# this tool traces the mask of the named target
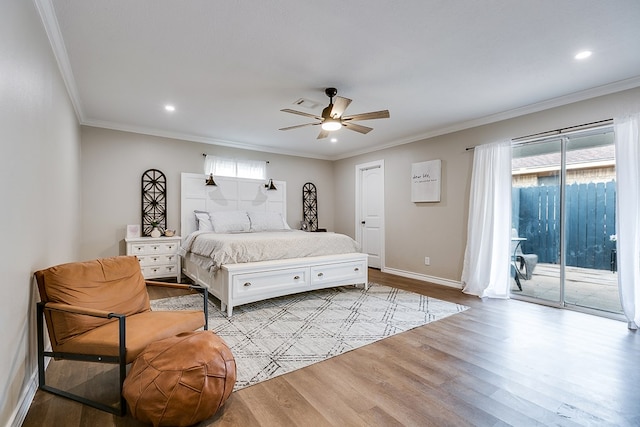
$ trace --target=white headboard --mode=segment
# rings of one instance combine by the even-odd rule
[[[210,212],[217,211],[232,211],[236,210],[257,211],[280,212],[286,222],[286,181],[274,181],[277,191],[268,191],[265,187],[266,181],[262,180],[222,177],[215,177],[216,186],[205,186],[207,176],[203,174],[181,173],[181,228],[180,233],[183,238],[195,231],[197,227],[195,219],[194,210],[198,210]]]

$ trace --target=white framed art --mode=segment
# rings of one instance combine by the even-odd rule
[[[411,202],[440,202],[441,190],[441,159],[417,163],[413,163],[411,170]]]
[[[140,224],[134,224],[132,225],[127,225],[127,229],[126,238],[137,238],[141,236]]]

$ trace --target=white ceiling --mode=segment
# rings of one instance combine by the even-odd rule
[[[557,0],[363,0],[314,2],[295,0],[187,0],[36,0],[71,96],[82,124],[315,158],[337,159],[616,91],[640,86],[640,0]],[[339,141],[317,140],[318,126],[280,132],[279,128],[314,121],[279,111],[286,107],[317,114],[329,103],[323,89],[330,86],[338,88],[338,94],[353,100],[345,114],[352,114],[389,109],[391,118],[359,122],[375,129],[366,136],[343,128],[333,134]],[[291,104],[302,97],[322,104],[314,111]],[[594,52],[591,58],[579,62],[572,57],[583,48]],[[172,114],[163,110],[168,102],[177,108]]]

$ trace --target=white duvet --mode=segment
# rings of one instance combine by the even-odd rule
[[[342,234],[322,232],[306,232],[298,230],[226,234],[201,231],[197,231],[188,236],[183,242],[179,251],[181,256],[188,257],[202,267],[214,272],[224,264],[231,264],[271,260],[297,258],[359,252],[360,248],[356,241],[348,236]]]

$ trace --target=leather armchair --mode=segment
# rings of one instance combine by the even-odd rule
[[[149,281],[144,280],[137,257],[132,256],[120,256],[89,261],[69,263],[34,272],[41,300],[37,306],[37,329],[39,385],[41,389],[117,415],[125,415],[126,403],[122,395],[122,388],[126,373],[126,365],[132,362],[152,342],[202,328],[207,329],[207,289],[200,286]],[[120,402],[118,407],[99,402],[47,385],[45,375],[45,357],[59,359],[119,364]],[[203,310],[151,311],[147,286],[162,286],[186,290],[197,290],[203,293]],[[45,351],[44,321],[46,324],[52,351]]]

